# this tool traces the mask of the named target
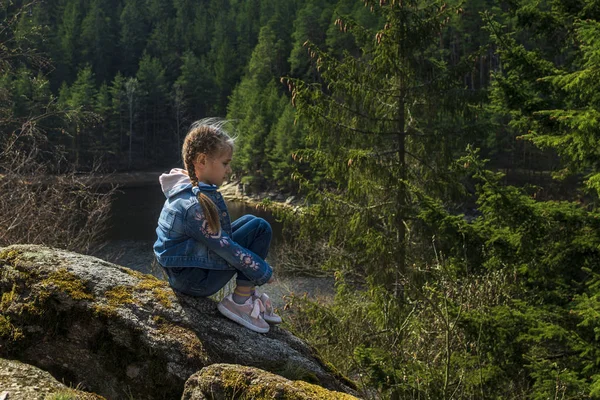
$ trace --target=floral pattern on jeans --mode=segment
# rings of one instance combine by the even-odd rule
[[[241,251],[240,252],[239,250],[235,252],[235,256],[239,258],[241,265],[245,268],[250,268],[257,271],[260,267],[260,265],[252,258],[251,254]]]
[[[196,212],[194,219],[200,222],[200,230],[205,238],[218,241],[220,246],[221,247],[225,247],[230,245],[228,238],[222,235],[223,231],[221,228],[217,234],[215,234],[210,230],[208,222],[205,217],[203,213]]]

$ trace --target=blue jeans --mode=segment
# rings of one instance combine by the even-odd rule
[[[163,269],[166,271],[171,287],[178,291],[191,296],[206,297],[215,293],[225,286],[228,281],[237,273],[237,281],[243,283],[250,282],[241,271],[231,270],[222,270],[206,269],[195,267],[169,267]],[[241,217],[232,223],[232,236],[233,240],[243,247],[253,252],[263,259],[267,256],[272,236],[272,232],[270,224],[261,218],[249,214]]]

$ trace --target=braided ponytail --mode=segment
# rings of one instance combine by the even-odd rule
[[[200,154],[204,154],[208,157],[214,156],[228,147],[233,148],[233,139],[222,129],[226,121],[213,118],[208,118],[196,122],[192,125],[184,141],[182,152],[182,157],[186,169],[191,180],[193,186],[198,186],[199,182],[195,170],[194,162]],[[209,230],[216,235],[221,229],[219,217],[219,212],[214,202],[207,196],[203,193],[199,191],[198,199],[208,223]]]

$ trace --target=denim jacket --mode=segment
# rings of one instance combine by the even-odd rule
[[[170,173],[161,175],[160,180],[163,191],[167,199],[164,204],[158,221],[157,234],[157,239],[154,245],[154,253],[159,263],[164,267],[197,267],[206,269],[229,270],[241,270],[246,277],[258,285],[266,283],[272,275],[272,269],[262,258],[232,240],[232,231],[230,217],[224,199],[215,186],[201,183],[197,187],[193,187],[187,174],[182,169],[173,169]],[[208,224],[201,206],[197,199],[197,195],[200,190],[213,201],[218,208],[221,227],[221,231],[215,234],[208,229]]]

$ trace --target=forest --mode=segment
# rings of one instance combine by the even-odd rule
[[[0,214],[0,243],[18,240],[83,249],[92,241],[70,240],[88,227],[101,223],[102,198],[52,195],[43,187],[35,204],[40,224],[54,223],[56,212],[73,222],[63,236],[9,236],[20,229],[10,210],[21,198],[7,196],[35,176],[75,176],[96,171],[127,171],[178,165],[180,145],[191,122],[216,115],[228,119],[236,138],[233,174],[251,191],[274,190],[303,197],[303,212],[279,211],[288,233],[289,259],[307,273],[325,271],[336,278],[334,303],[323,304],[300,297],[289,298],[285,327],[312,344],[326,361],[354,382],[365,399],[575,399],[600,398],[600,143],[600,2],[593,0],[35,0],[0,2]]]

